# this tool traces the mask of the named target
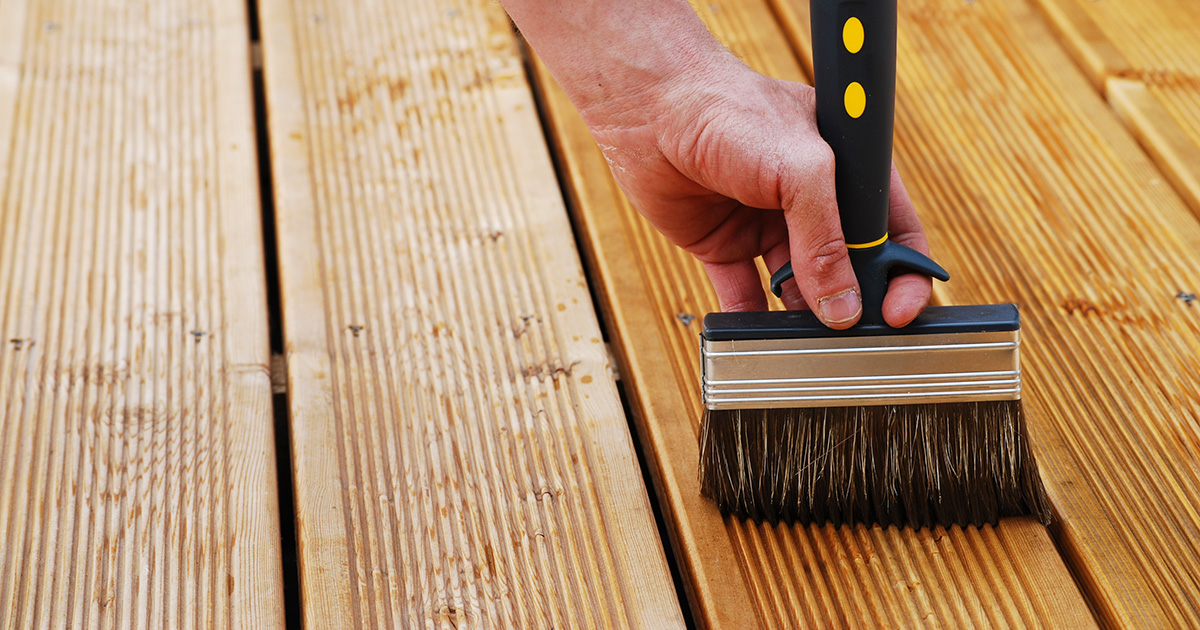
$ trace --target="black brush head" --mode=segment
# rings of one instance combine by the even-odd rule
[[[1031,515],[1049,524],[1050,507],[1028,439],[1020,400],[1010,401],[820,408],[706,411],[701,434],[700,473],[702,493],[715,501],[723,512],[769,522],[856,523],[921,527],[994,524],[1004,516]]]

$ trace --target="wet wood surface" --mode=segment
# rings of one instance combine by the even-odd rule
[[[303,617],[307,627],[649,628],[682,626],[682,615],[597,320],[511,25],[498,4],[485,0],[414,0],[380,3],[266,0],[261,4],[293,448]]]
[[[1052,532],[1103,626],[1114,627],[1193,627],[1200,623],[1200,519],[1196,498],[1200,491],[1200,314],[1189,297],[1200,284],[1200,222],[1087,80],[1038,11],[1028,2],[921,0],[901,4],[896,158],[939,256],[957,278],[938,288],[937,298],[945,303],[1016,302],[1021,306],[1024,397],[1035,447],[1056,514]],[[806,2],[776,0],[799,51],[807,50]]]
[[[239,1],[104,2],[7,0],[0,6],[0,338],[0,628],[282,628],[284,619],[263,257],[245,4]]]

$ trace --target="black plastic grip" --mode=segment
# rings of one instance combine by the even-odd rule
[[[835,156],[836,190],[840,219],[852,264],[860,286],[863,310],[859,326],[884,326],[882,307],[891,274],[912,270],[946,282],[950,275],[929,257],[887,238],[890,201],[891,160],[895,102],[897,23],[897,0],[810,0],[818,129]],[[794,276],[790,261],[771,275],[771,291],[780,296],[782,284]]]
[[[850,246],[873,243],[887,235],[895,92],[897,9],[896,0],[810,0],[818,128],[835,155],[837,198],[844,237]]]

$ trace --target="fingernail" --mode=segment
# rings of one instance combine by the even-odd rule
[[[818,304],[821,317],[827,324],[838,324],[853,320],[858,316],[861,310],[861,301],[856,291],[851,289],[835,295],[819,299]]]

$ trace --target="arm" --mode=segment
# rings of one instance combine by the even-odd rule
[[[861,315],[858,284],[849,263],[837,213],[833,154],[816,129],[814,91],[801,84],[768,78],[749,69],[715,40],[685,0],[501,0],[518,27],[578,108],[607,159],[617,181],[635,207],[672,242],[700,259],[725,310],[766,310],[767,303],[753,259],[761,255],[772,271],[791,259],[797,272],[795,282],[785,285],[783,299],[788,308],[811,308],[831,328],[849,328]],[[932,292],[929,278],[911,274],[893,279],[884,306],[885,319],[894,326],[905,325],[923,310]],[[889,228],[893,239],[927,254],[928,247],[912,206],[897,175],[893,174]]]

